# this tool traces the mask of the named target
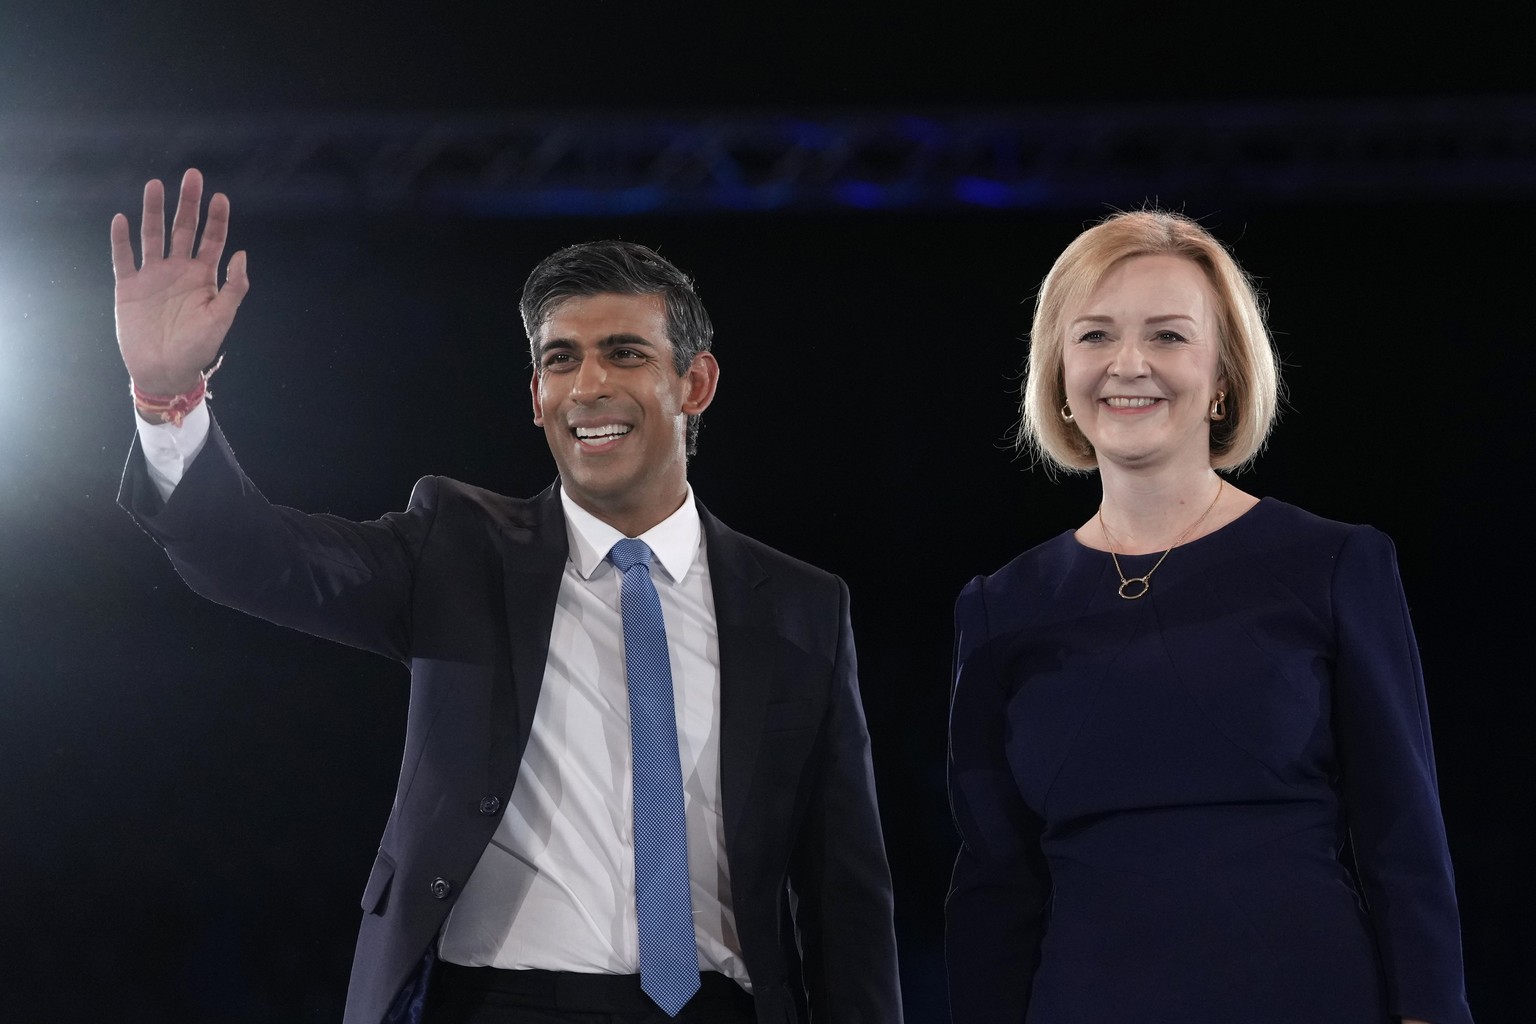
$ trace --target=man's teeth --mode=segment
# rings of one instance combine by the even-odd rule
[[[1149,406],[1155,403],[1156,399],[1149,397],[1111,397],[1104,400],[1111,408],[1140,408]]]
[[[630,432],[631,427],[622,425],[610,425],[597,427],[575,427],[575,434],[578,440],[590,444],[600,444],[623,436]]]

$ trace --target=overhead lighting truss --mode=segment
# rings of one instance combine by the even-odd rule
[[[1536,97],[1042,107],[985,112],[620,114],[334,115],[290,114],[176,121],[159,118],[0,119],[0,206],[38,210],[109,201],[120,205],[146,177],[174,175],[184,166],[198,166],[247,211],[377,214],[416,211],[508,218],[799,211],[905,212],[1137,205],[1144,201],[1372,202],[1536,197]]]

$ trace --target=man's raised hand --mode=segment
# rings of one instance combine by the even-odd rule
[[[239,251],[229,261],[223,288],[218,286],[218,267],[227,240],[230,208],[227,196],[216,192],[210,201],[200,243],[197,238],[203,185],[201,172],[190,168],[184,175],[167,249],[165,238],[164,186],[158,179],[147,182],[144,192],[141,229],[142,264],[136,267],[127,216],[118,212],[112,219],[111,232],[117,334],[121,355],[133,381],[145,393],[170,396],[183,393],[197,386],[199,372],[213,362],[232,323],[235,312],[249,288],[245,252]]]

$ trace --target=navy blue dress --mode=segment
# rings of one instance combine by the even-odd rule
[[[951,800],[963,842],[947,907],[947,953],[954,1024],[1299,1024],[1373,1024],[1409,1015],[1440,1024],[1467,1024],[1455,893],[1440,811],[1421,671],[1390,540],[1376,530],[1334,523],[1268,498],[1228,526],[1171,552],[1142,600],[1122,600],[1111,558],[1063,534],[966,586],[957,603],[950,776]],[[1144,574],[1157,555],[1120,559],[1128,576]]]

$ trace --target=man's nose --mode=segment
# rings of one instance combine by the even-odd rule
[[[575,372],[571,395],[579,400],[588,402],[600,400],[608,395],[607,382],[608,374],[601,358],[587,358],[582,360]]]

